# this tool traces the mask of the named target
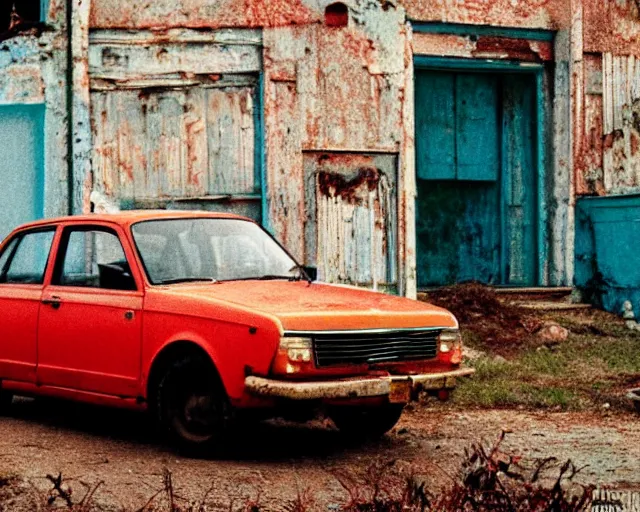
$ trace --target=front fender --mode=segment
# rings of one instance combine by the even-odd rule
[[[282,328],[278,320],[269,316],[214,301],[198,301],[185,297],[166,297],[159,292],[149,294],[145,299],[143,327],[142,366],[143,382],[146,383],[153,363],[161,352],[176,342],[191,342],[198,346],[209,355],[219,374],[228,396],[232,401],[241,399],[244,393],[244,380],[247,375],[267,375],[278,346]]]

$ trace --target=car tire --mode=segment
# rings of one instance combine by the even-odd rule
[[[13,396],[10,392],[0,390],[0,414],[4,414],[7,410],[11,404],[13,400]]]
[[[188,356],[174,362],[166,371],[160,380],[155,394],[156,402],[154,409],[160,426],[169,439],[181,452],[194,457],[204,457],[219,454],[226,445],[230,430],[232,411],[228,398],[216,371],[211,362],[201,357]]]
[[[405,405],[399,404],[388,404],[383,406],[367,407],[350,406],[337,407],[330,412],[330,416],[335,425],[341,433],[350,438],[367,440],[380,438],[394,427],[400,418]]]

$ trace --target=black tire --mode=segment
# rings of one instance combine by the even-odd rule
[[[232,414],[228,398],[216,371],[210,361],[198,356],[188,356],[174,362],[166,371],[160,380],[155,393],[155,407],[153,408],[160,426],[171,442],[181,451],[191,456],[199,457],[219,454],[229,436]]]
[[[8,409],[10,406],[13,400],[13,396],[10,392],[0,390],[0,415],[4,414]]]
[[[636,412],[639,414],[640,414],[640,400],[634,400],[634,404]]]
[[[337,407],[330,412],[330,417],[338,429],[346,436],[353,439],[363,439],[367,440],[380,438],[394,427],[400,419],[404,406],[400,404],[388,404],[386,405],[371,407]]]

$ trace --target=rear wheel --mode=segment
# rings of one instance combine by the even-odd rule
[[[192,456],[201,456],[210,455],[220,451],[229,435],[232,414],[230,405],[224,389],[212,364],[203,357],[189,356],[174,362],[167,370],[158,384],[155,409],[161,427],[177,447]]]
[[[13,395],[9,392],[0,390],[0,414],[1,414],[5,413],[11,404],[13,399]]]
[[[330,416],[336,426],[342,433],[351,438],[355,438],[374,439],[382,436],[393,428],[400,419],[404,406],[400,404],[386,404],[388,405],[369,407],[337,407],[330,412]]]

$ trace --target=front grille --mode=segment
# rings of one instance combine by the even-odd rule
[[[322,367],[349,364],[370,364],[432,359],[437,356],[438,344],[437,339],[442,330],[430,329],[432,330],[409,331],[403,330],[379,332],[350,332],[316,333],[312,335],[317,366]]]

